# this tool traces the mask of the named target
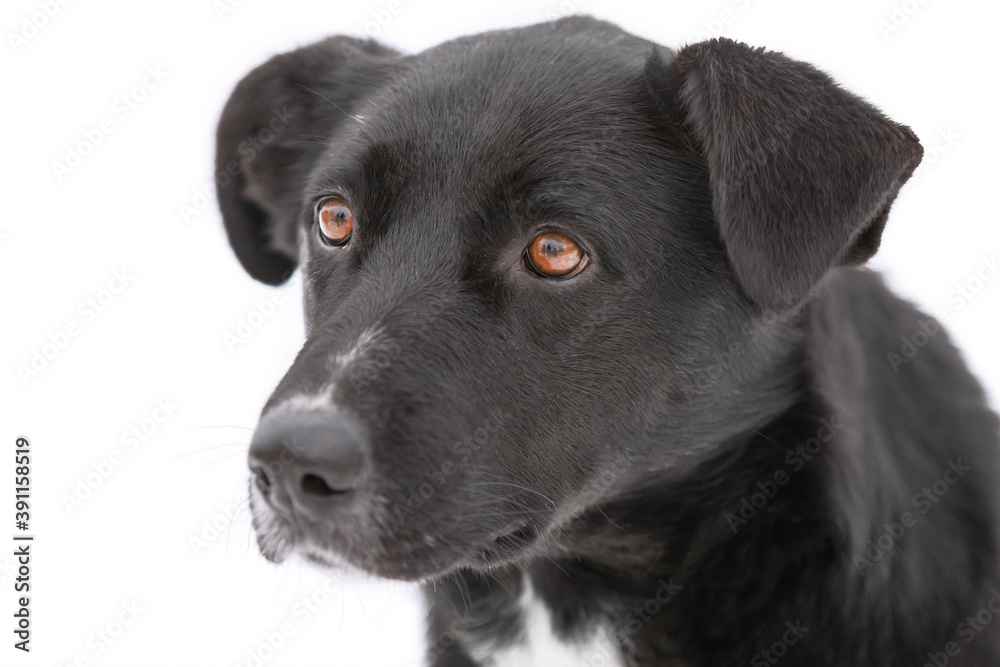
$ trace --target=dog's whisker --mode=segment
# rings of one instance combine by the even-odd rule
[[[229,453],[235,454],[245,452],[249,447],[249,443],[223,443],[211,445],[197,446],[186,451],[180,452],[173,457],[178,459],[212,453],[218,450],[233,450]]]
[[[480,482],[477,487],[503,486],[507,486],[528,492],[539,496],[548,502],[553,508],[557,504],[549,497],[540,491],[521,485],[512,482],[490,481]]]
[[[312,93],[327,102],[343,114],[347,118],[356,124],[360,129],[364,129],[361,123],[353,116],[349,114],[338,104],[333,101],[328,97],[309,87],[304,84],[300,83],[298,85],[302,88]]]
[[[223,429],[227,430],[231,429],[236,430],[244,430],[253,432],[254,428],[245,426],[235,425],[208,425],[204,426],[196,427],[196,431],[224,430]]]

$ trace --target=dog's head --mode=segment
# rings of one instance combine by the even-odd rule
[[[260,549],[273,561],[295,552],[327,564],[341,558],[382,576],[411,579],[436,576],[461,566],[483,567],[522,560],[551,546],[563,524],[640,477],[668,469],[757,422],[788,390],[789,328],[781,325],[830,269],[864,261],[875,252],[891,201],[921,157],[916,137],[806,64],[723,39],[694,44],[675,53],[586,18],[462,38],[410,57],[372,43],[339,36],[271,59],[240,82],[223,112],[218,135],[218,196],[230,241],[247,272],[267,284],[280,284],[298,267],[303,275],[308,340],[265,408],[250,449],[251,497]]]

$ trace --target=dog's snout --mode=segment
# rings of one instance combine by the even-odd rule
[[[249,465],[253,475],[253,482],[268,502],[275,510],[289,518],[296,516],[312,519],[327,517],[357,489],[361,482],[366,467],[367,445],[361,430],[351,418],[336,413],[311,412],[306,414],[284,413],[265,416],[254,435],[249,451]]]

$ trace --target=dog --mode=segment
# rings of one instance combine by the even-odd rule
[[[307,327],[304,346],[266,404],[249,448],[250,498],[259,550],[274,563],[294,554],[325,567],[355,567],[380,577],[422,583],[429,607],[429,662],[438,667],[538,664],[713,666],[1000,665],[997,507],[998,419],[939,322],[892,294],[865,262],[876,252],[893,201],[923,156],[917,136],[809,64],[723,38],[667,49],[588,16],[569,19],[464,37],[409,56],[372,41],[338,36],[274,57],[240,80],[225,106],[217,131],[217,193],[227,235],[238,259],[253,278],[273,286],[301,271]]]

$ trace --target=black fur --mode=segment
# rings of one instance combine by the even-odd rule
[[[254,438],[251,498],[261,551],[276,562],[296,551],[322,564],[345,560],[375,575],[425,582],[431,609],[430,654],[435,665],[473,665],[469,645],[516,642],[525,625],[516,602],[528,584],[551,607],[556,633],[570,641],[606,627],[628,665],[996,665],[1000,619],[976,613],[1000,605],[997,576],[997,418],[938,323],[893,295],[862,263],[876,251],[890,205],[923,154],[915,135],[807,64],[731,41],[713,40],[670,52],[600,21],[578,17],[525,28],[465,37],[409,57],[372,43],[339,36],[274,58],[249,74],[234,91],[220,121],[217,166],[233,175],[219,184],[219,199],[232,247],[251,276],[273,285],[285,280],[303,256],[308,340],[264,410],[262,420],[290,431],[286,442]],[[360,458],[355,485],[326,505],[301,510],[296,488],[317,452],[296,444],[295,419],[302,409],[341,426]],[[568,281],[543,279],[524,268],[523,250],[541,229],[572,235],[590,256],[590,266]],[[349,245],[333,249],[320,242],[312,216],[317,200],[333,194],[346,199],[357,221]],[[891,364],[886,357],[917,331],[928,341],[906,365]],[[288,497],[274,489],[279,452],[295,480]],[[288,409],[291,396],[320,394],[331,406]],[[247,150],[276,112],[289,121]],[[347,352],[368,331],[356,362]]]

